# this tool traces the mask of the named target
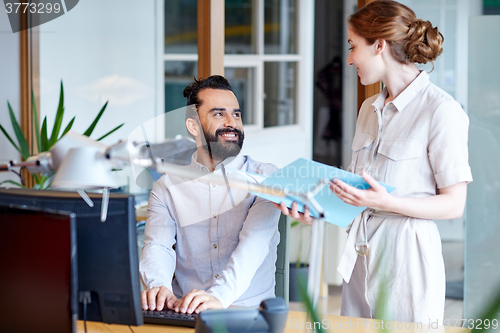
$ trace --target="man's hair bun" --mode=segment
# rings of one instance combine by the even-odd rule
[[[194,88],[190,85],[186,87],[185,88],[183,92],[183,96],[186,98],[188,98],[190,95],[193,89],[191,88]]]

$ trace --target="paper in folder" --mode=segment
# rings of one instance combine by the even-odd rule
[[[291,191],[301,193],[306,193],[315,187],[321,179],[326,179],[331,180],[335,178],[343,181],[352,186],[362,189],[366,189],[370,188],[367,182],[360,176],[353,173],[320,163],[302,158],[300,158],[276,172],[262,181],[261,184],[270,186],[276,189],[283,189],[287,188]],[[345,228],[355,217],[363,211],[367,207],[357,207],[345,203],[340,199],[330,190],[329,185],[325,185],[314,197],[317,202],[323,209],[325,213],[324,220],[328,222]],[[253,194],[277,203],[283,202],[290,208],[293,201],[297,201],[297,207],[300,212],[304,211],[304,202],[300,202],[300,198],[289,196],[285,198],[264,194],[252,192]],[[308,204],[312,216],[319,217],[318,212]],[[388,192],[394,191],[395,187],[380,183],[386,188]]]

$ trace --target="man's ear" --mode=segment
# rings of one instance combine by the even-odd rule
[[[197,119],[189,118],[187,118],[186,121],[186,127],[190,134],[191,133],[194,137],[198,137],[200,134],[200,127]]]

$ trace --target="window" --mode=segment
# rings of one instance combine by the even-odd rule
[[[243,120],[247,137],[265,132],[269,134],[279,131],[280,138],[273,136],[279,143],[280,149],[290,148],[293,142],[287,139],[287,135],[302,141],[296,155],[289,162],[298,157],[310,157],[312,138],[310,126],[312,119],[313,68],[312,64],[314,13],[314,2],[309,0],[225,0],[225,55],[224,59],[225,75],[233,87],[243,112]],[[165,0],[165,47],[164,51],[165,73],[165,112],[185,106],[185,100],[182,96],[182,89],[192,81],[197,74],[197,0]]]

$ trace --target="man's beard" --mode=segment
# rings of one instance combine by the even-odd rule
[[[239,154],[243,145],[244,139],[244,133],[237,128],[233,128],[225,127],[227,128],[216,129],[215,136],[210,133],[207,133],[204,128],[203,131],[207,145],[207,149],[212,160],[222,161],[229,157],[235,156]],[[237,133],[237,140],[233,142],[234,141],[219,141],[219,135],[223,133]]]

